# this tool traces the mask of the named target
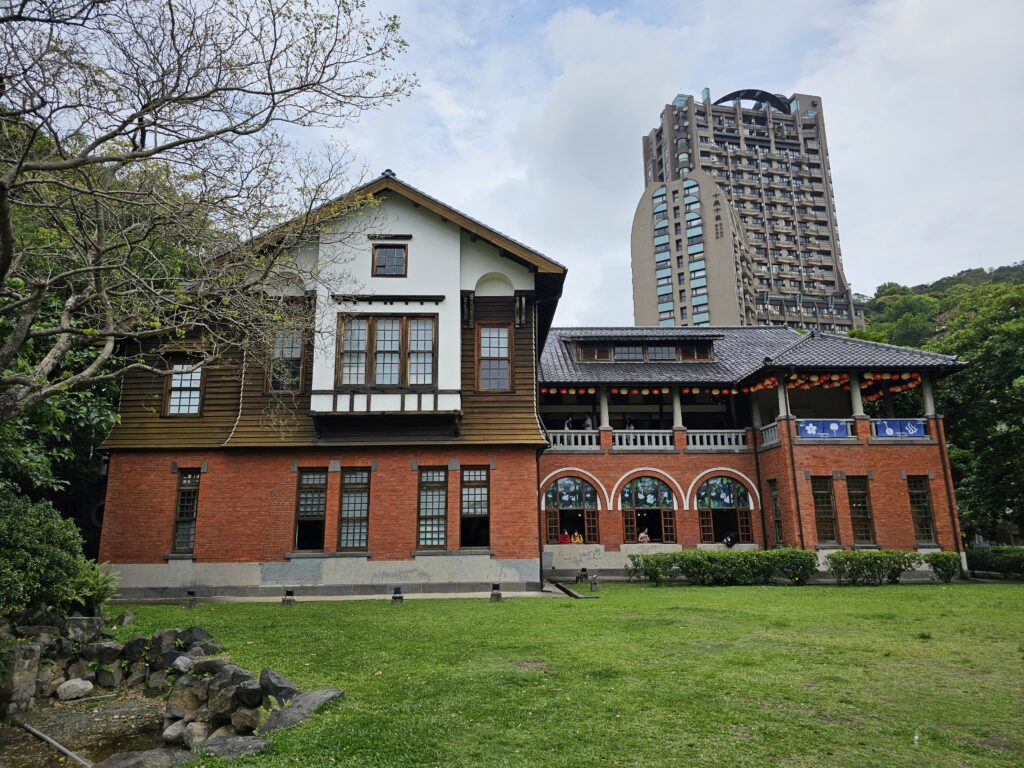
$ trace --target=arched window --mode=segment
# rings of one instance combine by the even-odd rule
[[[664,482],[653,477],[639,477],[629,482],[623,487],[621,495],[621,505],[624,517],[624,542],[629,543],[637,543],[639,533],[646,531],[649,541],[671,543],[676,542],[674,497],[671,490]]]
[[[545,492],[546,540],[548,544],[570,543],[573,537],[582,537],[584,543],[591,544],[599,543],[597,518],[598,498],[595,488],[587,482],[577,477],[563,477],[551,483]]]
[[[701,485],[697,492],[697,506],[699,513],[701,536],[701,543],[709,543],[722,542],[728,535],[741,543],[753,543],[750,508],[750,498],[748,492],[741,482],[728,477],[721,476],[711,478]]]

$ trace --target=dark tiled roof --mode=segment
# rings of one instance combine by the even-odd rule
[[[719,327],[697,328],[661,327],[621,327],[617,328],[555,328],[551,330],[540,361],[539,383],[665,383],[729,383],[741,379],[761,366],[765,358],[780,353],[803,337],[789,328],[773,327]],[[670,363],[578,362],[572,356],[571,341],[586,338],[639,341],[646,340],[663,340],[712,339],[714,344],[714,361]]]
[[[956,369],[966,366],[954,357],[916,349],[835,335],[815,332],[804,336],[795,344],[772,358],[771,365],[785,367],[812,367],[844,365],[855,368],[863,367],[937,369],[947,368]]]
[[[541,357],[538,377],[540,384],[641,384],[738,383],[761,371],[794,367],[809,367],[831,369],[854,368],[898,368],[954,370],[965,365],[948,356],[907,348],[821,333],[803,334],[789,328],[752,326],[748,327],[612,327],[552,328]],[[685,340],[708,339],[714,343],[714,361],[671,363],[579,362],[572,356],[572,342],[581,339],[599,339],[631,341]]]

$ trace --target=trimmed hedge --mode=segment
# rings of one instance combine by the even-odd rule
[[[772,550],[749,550],[731,551],[709,550],[687,550],[679,552],[644,555],[630,555],[627,570],[631,577],[640,577],[659,585],[669,580],[684,579],[688,584],[705,585],[756,585],[772,583],[776,576],[783,577],[796,584],[803,584],[817,569],[817,558],[814,552],[785,548]]]
[[[967,549],[967,563],[970,570],[993,572],[1011,575],[1024,576],[1024,547],[1018,546],[1005,546],[986,549]]]
[[[950,583],[955,576],[960,572],[961,566],[961,559],[959,554],[955,552],[933,552],[923,555],[923,562],[929,566],[935,576],[945,583]]]
[[[899,550],[841,550],[826,556],[826,562],[829,570],[839,585],[879,585],[887,581],[892,584],[898,583],[903,572],[914,568],[922,562],[921,556],[916,553]]]

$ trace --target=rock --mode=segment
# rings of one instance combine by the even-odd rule
[[[222,652],[220,647],[215,641],[203,641],[192,644],[188,650],[198,649],[202,651],[204,655],[213,655]]]
[[[125,685],[132,687],[145,683],[148,671],[146,663],[140,661],[136,661],[129,666],[128,674],[125,680]]]
[[[136,615],[133,610],[128,609],[121,613],[113,622],[114,626],[125,626],[134,623],[136,619]]]
[[[177,657],[170,665],[170,669],[174,672],[180,674],[188,674],[193,670],[194,664],[194,659],[186,655],[182,655]]]
[[[67,669],[67,676],[69,680],[79,678],[91,681],[95,680],[95,671],[85,659],[78,659],[70,664]]]
[[[227,666],[235,666],[229,659],[221,658],[202,658],[196,661],[193,670],[193,674],[198,675],[215,675]]]
[[[66,620],[65,631],[66,637],[72,641],[81,644],[89,643],[100,637],[103,631],[104,621],[102,617],[79,617],[71,617]]]
[[[297,686],[289,679],[265,667],[261,672],[259,680],[261,688],[265,697],[273,697],[282,705],[286,703],[294,697],[298,692]]]
[[[132,662],[136,662],[141,660],[145,654],[149,639],[143,635],[136,635],[123,645],[122,656],[125,661]]]
[[[233,728],[230,724],[225,724],[212,732],[207,740],[214,738],[231,737],[235,736]]]
[[[236,687],[235,696],[240,703],[250,707],[259,707],[262,703],[263,697],[262,688],[258,681],[254,680],[248,680],[241,683]]]
[[[259,731],[262,735],[284,727],[291,727],[304,720],[326,704],[337,699],[344,697],[344,691],[337,689],[324,689],[298,694],[288,706],[271,714]]]
[[[70,640],[64,637],[57,637],[53,639],[52,648],[52,652],[55,657],[65,659],[72,656],[74,652],[73,644]]]
[[[231,685],[214,689],[211,687],[207,705],[210,721],[214,723],[220,723],[227,722],[236,707],[236,701],[234,695],[236,690],[236,686]]]
[[[151,668],[156,669],[167,669],[171,667],[175,660],[185,654],[180,649],[172,649],[162,652],[154,657],[152,650],[147,654],[147,659],[150,663]]]
[[[234,759],[256,754],[269,747],[269,741],[256,736],[228,736],[211,738],[195,751],[204,756],[214,756],[229,759]]]
[[[41,651],[41,645],[34,643],[24,643],[12,646],[6,655],[6,659],[0,658],[0,712],[0,718],[7,714],[31,709],[36,691]]]
[[[47,692],[50,688],[52,681],[59,678],[63,683],[64,679],[61,668],[53,662],[44,661],[38,665],[35,681],[35,696],[38,698],[44,698],[51,695]]]
[[[194,721],[185,726],[183,741],[186,747],[192,749],[206,740],[210,733],[210,725],[204,722]]]
[[[66,678],[62,676],[52,679],[42,694],[42,698],[49,698],[55,696],[60,685],[66,682]]]
[[[201,658],[207,655],[205,651],[200,644],[195,644],[189,648],[186,655],[194,660]]]
[[[162,695],[166,689],[167,683],[167,674],[166,670],[159,670],[157,671],[151,670],[147,676],[146,685],[146,693],[150,695]]]
[[[180,749],[154,749],[150,750],[118,753],[99,763],[94,763],[94,768],[169,768],[190,762],[196,758],[192,752]]]
[[[214,640],[214,636],[203,628],[197,626],[193,626],[180,633],[179,638],[184,647],[189,647],[197,643],[205,642]]]
[[[152,636],[149,649],[147,655],[147,661],[155,668],[159,669],[168,665],[162,663],[161,659],[162,655],[169,651],[178,651],[177,642],[180,630],[174,629],[157,630]]]
[[[44,635],[46,635],[52,638],[60,635],[60,628],[50,625],[29,625],[25,626],[19,626],[14,630],[19,637],[28,638],[35,638]]]
[[[249,734],[253,732],[258,728],[260,720],[260,713],[258,709],[254,708],[241,707],[235,710],[231,716],[231,724],[237,734]]]
[[[89,661],[97,661],[104,664],[109,664],[119,659],[123,649],[123,645],[112,641],[90,643],[85,645],[82,650],[82,656]]]
[[[222,667],[209,681],[209,688],[211,696],[218,688],[230,687],[234,687],[246,681],[255,679],[251,672],[249,672],[234,664],[229,664]],[[196,661],[196,668],[200,665],[202,661]]]
[[[96,683],[101,686],[107,688],[116,688],[123,682],[123,668],[121,662],[115,662],[105,667],[99,667],[96,671]]]
[[[91,694],[94,688],[93,684],[87,680],[76,678],[62,683],[57,689],[57,696],[62,701],[73,700],[82,698]]]
[[[183,743],[185,730],[188,724],[185,720],[177,720],[165,728],[162,733],[162,738],[165,743],[175,745]]]
[[[197,691],[198,681],[186,674],[177,680],[168,697],[165,712],[169,717],[194,719],[195,712],[202,703]]]

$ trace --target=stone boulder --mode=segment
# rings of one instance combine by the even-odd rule
[[[205,699],[205,686],[200,686],[200,681],[188,675],[182,675],[175,683],[168,697],[165,710],[165,714],[170,717],[177,718],[194,719],[195,713]]]
[[[256,736],[228,736],[211,738],[203,743],[196,751],[202,756],[217,757],[228,759],[235,759],[256,754],[266,749],[269,745],[269,741]]]
[[[80,658],[69,664],[66,674],[69,680],[78,678],[91,681],[95,681],[95,671],[86,660]]]
[[[111,641],[104,641],[102,642],[95,642],[86,644],[82,650],[82,656],[89,661],[96,661],[103,664],[109,664],[118,660],[121,655],[123,649],[123,645],[119,643]]]
[[[194,659],[186,655],[182,655],[177,657],[170,665],[170,670],[178,674],[187,674],[193,671],[194,665]]]
[[[193,670],[193,674],[202,676],[205,675],[215,675],[227,666],[236,666],[229,659],[221,658],[201,658],[196,661]]]
[[[102,666],[96,669],[96,684],[105,688],[117,688],[123,682],[123,668],[121,662],[115,662],[107,666]]]
[[[90,681],[77,678],[62,683],[57,689],[57,696],[62,701],[74,700],[86,697],[92,693],[94,689],[93,685]]]
[[[66,620],[65,629],[65,634],[68,639],[79,644],[83,644],[92,642],[103,635],[104,621],[102,617],[79,617],[70,617]]]
[[[6,669],[0,664],[0,701],[3,709],[0,716],[30,709],[36,690],[36,684],[42,647],[36,643],[16,644],[10,649]]]
[[[203,742],[209,737],[211,729],[208,723],[197,721],[193,721],[185,727],[183,738],[183,742],[187,748],[192,749]]]
[[[134,623],[136,619],[136,615],[133,610],[127,609],[118,616],[113,622],[114,626],[125,626]]]
[[[162,738],[165,743],[173,745],[183,744],[185,730],[188,724],[185,720],[177,720],[165,728],[162,733]]]
[[[142,660],[146,652],[147,645],[149,644],[149,638],[140,634],[134,636],[124,644],[122,652],[122,658],[129,663],[133,663]]]
[[[198,643],[214,641],[214,636],[203,628],[197,626],[193,626],[180,633],[179,639],[184,647],[188,648]]]
[[[262,688],[259,682],[255,680],[248,680],[241,683],[236,687],[235,696],[240,703],[249,707],[258,707],[262,704],[263,698]]]
[[[143,662],[137,661],[129,665],[128,674],[125,679],[125,684],[130,687],[140,685],[146,682],[147,672],[147,665]]]
[[[325,705],[344,696],[344,691],[339,689],[323,689],[296,695],[288,706],[271,714],[259,731],[262,735],[284,727],[291,727],[303,721]]]
[[[261,688],[265,698],[274,697],[282,706],[290,700],[298,693],[298,688],[291,680],[265,667],[261,672],[259,680]]]
[[[165,692],[167,684],[167,674],[166,670],[152,670],[147,674],[146,683],[146,693],[149,695],[161,695]]]
[[[150,750],[118,753],[99,763],[94,763],[94,768],[168,768],[185,764],[194,760],[195,756],[192,752],[180,749],[154,749]]]
[[[248,734],[252,733],[259,727],[260,717],[260,712],[257,708],[240,707],[233,712],[231,716],[231,724],[235,732],[241,734]]]
[[[157,630],[152,636],[146,659],[154,669],[163,669],[167,664],[163,662],[163,655],[168,652],[175,651],[180,656],[182,652],[178,647],[177,641],[181,630],[173,629],[165,629],[161,630]]]
[[[60,630],[57,626],[49,625],[26,625],[16,627],[15,632],[19,637],[26,638],[36,638],[44,635],[53,638],[60,635]]]

